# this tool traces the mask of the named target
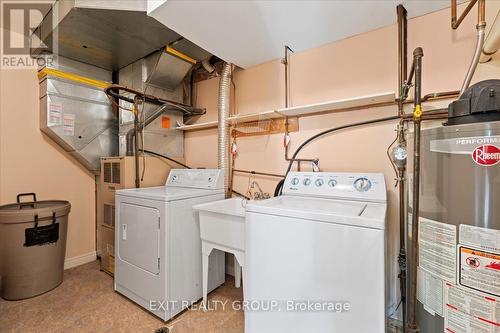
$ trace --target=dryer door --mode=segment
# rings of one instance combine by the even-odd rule
[[[119,239],[117,240],[119,244],[118,249],[121,260],[156,275],[160,272],[159,266],[160,240],[160,213],[158,209],[154,207],[149,207],[125,202],[120,205],[118,232]]]

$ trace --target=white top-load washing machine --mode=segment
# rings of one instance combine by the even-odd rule
[[[386,188],[383,174],[293,172],[288,174],[283,187],[283,195],[262,201],[250,201],[246,207],[246,234],[245,239],[246,253],[245,293],[245,333],[300,333],[304,332],[319,333],[386,333],[385,250]]]
[[[168,177],[165,186],[120,190],[116,192],[116,209],[117,219],[115,249],[115,290],[122,294],[166,321],[202,298],[202,257],[199,221],[192,208],[193,205],[224,199],[223,181],[223,171],[214,169],[172,169]],[[209,278],[209,292],[222,284],[225,280],[224,261],[224,252],[216,251],[210,255]]]

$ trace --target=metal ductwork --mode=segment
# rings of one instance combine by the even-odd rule
[[[145,122],[143,138],[147,144],[145,148],[173,157],[183,157],[183,133],[175,129],[177,123],[182,123],[191,116],[205,113],[204,109],[196,109],[184,103],[190,99],[187,77],[195,64],[211,57],[209,53],[147,15],[145,1],[122,2],[118,1],[74,0],[60,0],[55,2],[50,12],[34,32],[46,45],[57,49],[34,49],[31,53],[34,57],[48,53],[56,53],[55,66],[62,71],[105,82],[104,86],[94,87],[48,76],[42,87],[41,130],[74,156],[88,169],[95,173],[99,172],[99,157],[125,155],[127,147],[135,136],[128,134],[134,122],[130,101],[119,100],[119,108],[113,108],[103,90],[107,85],[118,83],[146,95],[152,95],[156,100],[147,100],[142,110]],[[71,124],[71,131],[63,126],[65,119]],[[87,68],[82,71],[78,70],[81,65]],[[72,66],[65,65],[68,60]],[[104,78],[100,72],[106,73]],[[57,112],[62,107],[63,111]]]
[[[184,54],[169,46],[166,47],[166,48],[158,53],[157,60],[147,79],[148,84],[164,88],[171,91],[176,89],[179,86],[191,69],[198,61]]]
[[[163,48],[167,45],[174,46],[176,50],[198,61],[210,57],[209,53],[165,26],[153,18],[147,15],[145,6],[141,2],[133,3],[126,3],[119,1],[107,1],[106,4],[90,0],[59,0],[53,5],[52,12],[58,14],[54,15],[55,23],[50,19],[52,15],[47,15],[35,32],[48,46],[52,46],[51,39],[57,36],[58,55],[89,64],[108,70],[116,71],[146,56]],[[169,57],[165,57],[160,66],[174,60]],[[34,55],[41,53],[45,50],[33,50]],[[157,77],[161,82],[166,78]],[[101,9],[104,5],[108,9]]]
[[[113,112],[111,104],[101,87],[84,83],[84,80],[79,81],[83,74],[106,86],[111,79],[111,72],[96,67],[65,59],[60,57],[58,68],[44,68],[39,72],[40,82],[40,130],[47,135],[91,172],[98,175],[100,168],[100,156],[115,156],[118,152],[118,123],[116,114]]]
[[[218,97],[218,168],[224,171],[224,185],[226,197],[229,197],[229,178],[230,174],[229,165],[230,164],[229,157],[229,140],[230,136],[228,123],[227,120],[229,116],[230,108],[230,91],[231,87],[232,65],[228,63],[224,63],[220,77]]]

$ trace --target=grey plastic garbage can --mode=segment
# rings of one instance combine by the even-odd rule
[[[9,300],[19,300],[42,294],[56,287],[62,282],[63,278],[68,216],[71,206],[69,202],[56,200],[44,201],[37,201],[35,193],[24,193],[17,196],[17,203],[0,206],[0,297]],[[32,201],[24,202],[22,197],[32,197]]]

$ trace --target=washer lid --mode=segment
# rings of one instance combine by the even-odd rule
[[[325,222],[342,224],[379,229],[385,229],[386,204],[339,200],[294,196],[280,196],[269,199],[260,201],[249,201],[246,207],[246,211],[264,214],[304,219]]]
[[[115,195],[119,195],[129,197],[147,199],[161,201],[170,201],[212,195],[223,193],[222,189],[213,190],[209,189],[183,188],[184,187],[156,186],[158,187],[135,188],[131,189],[117,190]]]

